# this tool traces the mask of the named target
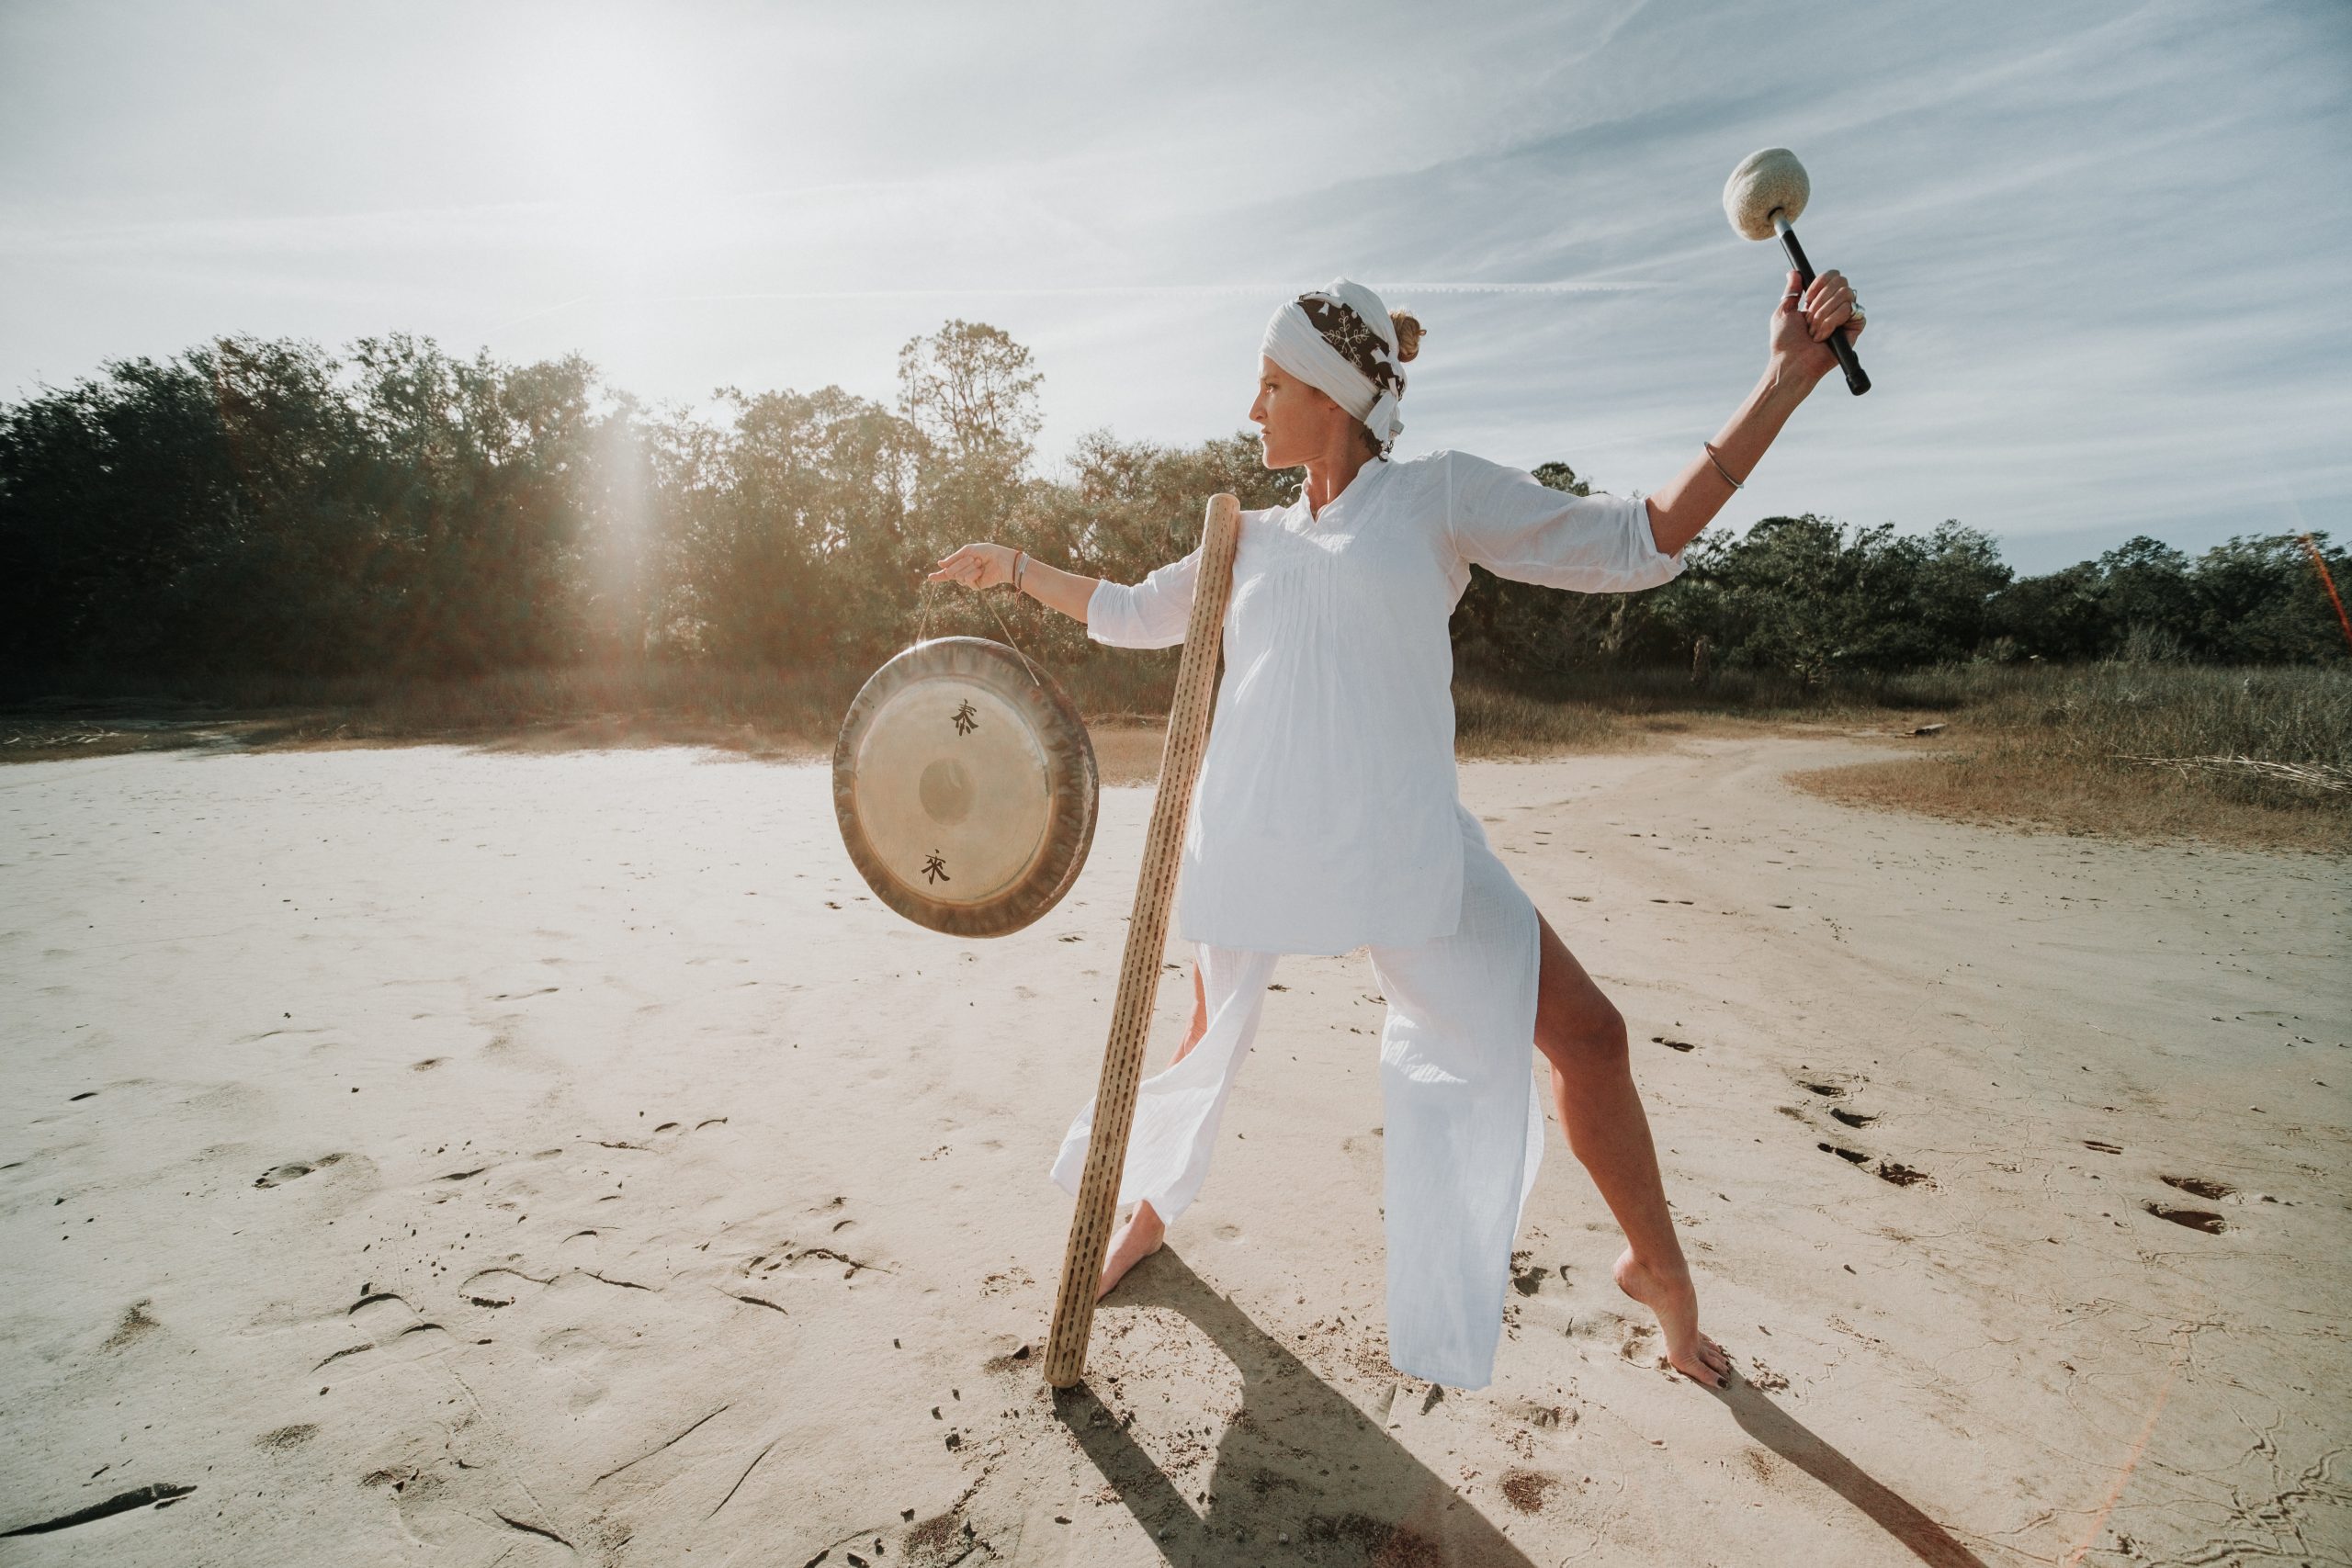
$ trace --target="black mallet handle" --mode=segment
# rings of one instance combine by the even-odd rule
[[[1851,393],[1858,396],[1867,392],[1872,384],[1860,363],[1842,324],[1826,341],[1839,363]],[[1791,225],[1784,220],[1778,222],[1778,232],[1790,264],[1800,276],[1802,287],[1809,287],[1815,275]]]

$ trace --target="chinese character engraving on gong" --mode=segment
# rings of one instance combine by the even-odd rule
[[[927,880],[934,884],[952,879],[946,871],[942,855],[934,850],[924,862],[922,872]]]
[[[951,716],[959,736],[967,736],[977,728],[977,714],[971,703],[967,698]]]

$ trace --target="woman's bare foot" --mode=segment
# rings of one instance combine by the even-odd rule
[[[1732,1371],[1730,1360],[1719,1345],[1699,1331],[1697,1295],[1686,1271],[1671,1280],[1638,1258],[1630,1246],[1615,1263],[1613,1273],[1618,1285],[1628,1296],[1652,1308],[1665,1336],[1668,1359],[1676,1370],[1710,1388],[1725,1387]]]
[[[1132,1267],[1160,1248],[1165,1234],[1165,1224],[1148,1201],[1139,1201],[1134,1213],[1111,1240],[1097,1292],[1098,1301],[1107,1294]],[[1186,1034],[1170,1061],[1181,1062],[1204,1038],[1208,1021],[1202,973],[1196,962],[1193,972],[1195,1009]]]
[[[1132,1267],[1159,1248],[1165,1235],[1165,1225],[1148,1201],[1139,1201],[1130,1218],[1112,1237],[1097,1292],[1098,1302],[1108,1293]]]

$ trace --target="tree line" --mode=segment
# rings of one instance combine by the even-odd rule
[[[224,338],[166,359],[110,362],[96,376],[0,407],[0,652],[19,688],[69,688],[78,674],[370,673],[418,678],[607,660],[676,660],[864,671],[922,631],[996,634],[1002,615],[1033,655],[1078,662],[1102,655],[1074,622],[921,582],[931,562],[967,539],[996,538],[1085,574],[1132,581],[1192,547],[1206,495],[1229,490],[1252,508],[1294,501],[1298,477],[1264,471],[1249,432],[1182,448],[1089,434],[1055,476],[1034,472],[1041,379],[1026,349],[993,326],[954,320],[901,349],[895,407],[844,391],[718,391],[713,414],[651,409],[610,388],[578,356],[523,366],[454,355],[413,335],[363,339],[338,356],[305,341]],[[2240,536],[2195,557],[2144,537],[2056,573],[2018,577],[1985,533],[1951,522],[1920,536],[1806,516],[1766,518],[1739,537],[1702,536],[1678,581],[1649,595],[1586,597],[1476,575],[1453,625],[1461,666],[1501,678],[1598,664],[1713,663],[1784,671],[1807,682],[1965,659],[2079,660],[2125,655],[2255,663],[2340,660],[2345,643],[2306,553],[2293,535]],[[1581,493],[1587,485],[1566,463],[1544,463],[1540,479]],[[2352,578],[2322,536],[2331,570]]]

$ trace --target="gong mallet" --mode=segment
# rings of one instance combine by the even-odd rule
[[[1750,154],[1735,168],[1724,190],[1723,205],[1733,228],[1747,240],[1760,241],[1778,236],[1802,287],[1809,287],[1816,276],[1793,231],[1792,223],[1803,213],[1809,198],[1809,177],[1794,153],[1785,148],[1769,148]],[[1842,325],[1827,340],[1853,395],[1867,393],[1871,385]]]
[[[1056,1388],[1071,1388],[1082,1376],[1100,1277],[1113,1227],[1161,966],[1182,838],[1209,729],[1211,703],[1238,538],[1239,510],[1237,497],[1220,492],[1207,502],[1201,558],[1164,745],[1163,759],[1133,907],[1084,1164],[1045,1359],[1046,1381]]]

